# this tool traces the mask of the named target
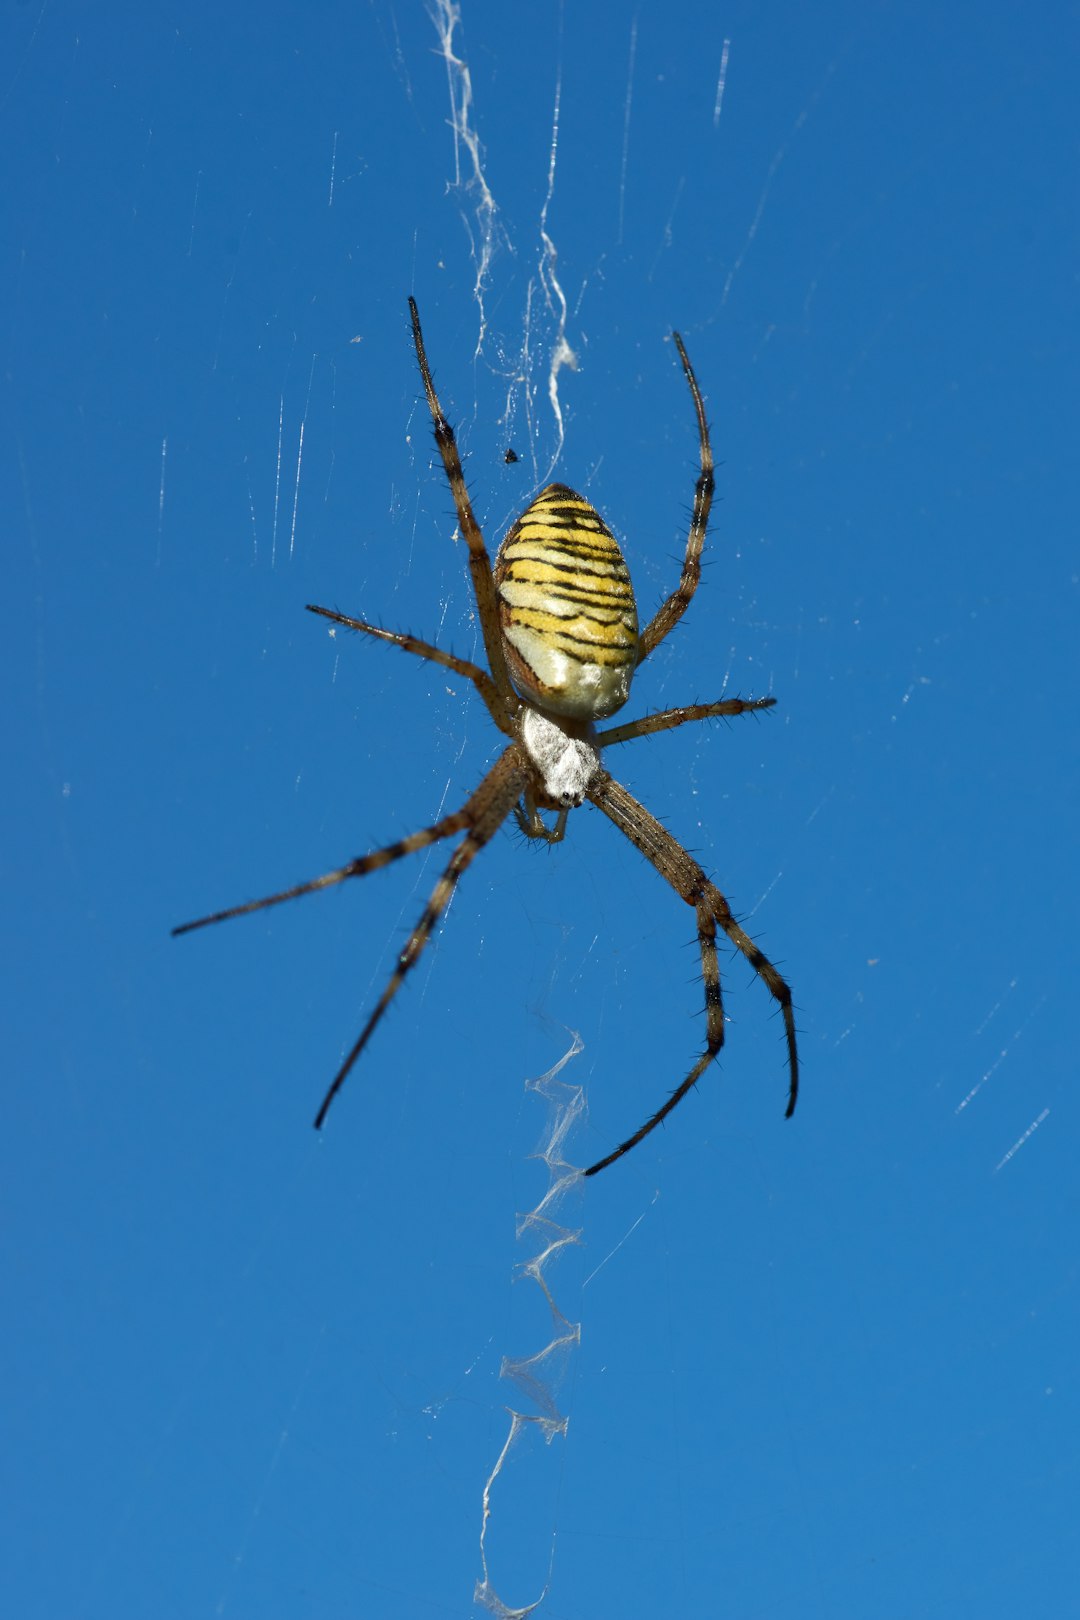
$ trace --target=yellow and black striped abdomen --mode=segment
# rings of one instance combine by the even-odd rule
[[[611,715],[626,702],[637,655],[638,629],[636,605],[628,570],[615,538],[590,503],[563,484],[547,486],[511,528],[498,551],[494,573],[509,673],[523,698],[553,713],[590,721]]]

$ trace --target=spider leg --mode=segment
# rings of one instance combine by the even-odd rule
[[[459,879],[481,849],[486,845],[510,812],[522,791],[527,773],[518,749],[508,748],[460,813],[469,829],[435,887],[417,925],[400,953],[394,972],[358,1038],[331,1082],[314,1121],[315,1129],[321,1129],[329,1109],[390,1003],[420,956],[451,899]]]
[[[444,820],[370,854],[354,859],[342,867],[274,894],[219,911],[175,927],[170,931],[173,937],[270,907],[334,885],[352,877],[362,876],[380,868],[405,855],[462,830],[468,823],[462,810]]]
[[[414,343],[438,447],[454,501],[459,524],[468,548],[470,569],[484,644],[492,679],[500,700],[511,715],[517,712],[521,704],[511,685],[503,647],[497,599],[491,564],[480,527],[473,512],[453,431],[443,412],[436,393],[425,349],[416,300],[410,296],[409,303]]]
[[[714,491],[714,465],[702,395],[680,334],[674,331],[672,335],[690,389],[698,425],[700,448],[700,470],[696,483],[691,522],[681,576],[677,588],[666,600],[640,635],[637,660],[639,666],[681,619],[694,595],[701,576],[701,557]]]
[[[696,704],[657,712],[626,724],[605,729],[597,734],[596,745],[602,748],[677,727],[689,722],[720,716],[731,716],[775,706],[777,699],[772,696],[755,700],[727,699],[707,704]]]
[[[216,912],[171,929],[174,937],[260,910],[333,886],[349,878],[362,876],[386,866],[398,859],[471,826],[477,802],[486,802],[494,779],[516,755],[516,750],[512,748],[505,751],[477,790],[460,810],[432,825],[371,853],[354,859],[343,866],[277,893]]]
[[[307,604],[307,610],[352,630],[362,632],[443,667],[472,681],[498,727],[508,734],[513,734],[513,729],[498,699],[494,681],[484,669],[405,632],[390,631],[321,606]]]
[[[628,1152],[661,1123],[690,1090],[720,1050],[725,1036],[716,943],[717,923],[752,966],[779,1005],[784,1021],[790,1079],[786,1118],[794,1112],[798,1091],[798,1060],[791,990],[784,979],[733,917],[725,897],[686,850],[672,836],[632,795],[605,772],[589,790],[588,797],[625,834],[696,914],[706,1002],[707,1026],[706,1049],[685,1079],[639,1130],[583,1173],[591,1177]]]
[[[560,842],[564,839],[569,810],[564,807],[557,812],[555,827],[549,828],[544,822],[537,804],[534,787],[530,783],[525,789],[522,800],[514,808],[514,816],[520,830],[529,839],[540,840],[551,844]]]

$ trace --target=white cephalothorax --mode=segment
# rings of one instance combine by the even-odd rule
[[[413,339],[434,431],[464,540],[487,664],[485,668],[420,640],[316,605],[309,609],[330,621],[398,647],[471,682],[507,745],[463,806],[432,825],[290,889],[200,918],[173,931],[182,933],[363,876],[442,839],[462,836],[360,1035],[339,1067],[314,1121],[317,1128],[444,913],[465,869],[511,815],[527,839],[558,843],[564,836],[569,813],[588,801],[615,825],[695,914],[707,1019],[706,1046],[689,1072],[639,1130],[583,1172],[592,1175],[621,1157],[657,1127],[695,1084],[721,1050],[725,1031],[717,948],[719,930],[742,953],[782,1010],[789,1071],[788,1116],[794,1111],[798,1086],[796,1036],[790,987],[733,917],[726,899],[694,858],[601,764],[602,750],[694,721],[769,709],[775,698],[728,698],[659,711],[633,721],[595,729],[626,704],[634,674],[680,620],[697,588],[713,492],[713,462],[702,396],[680,335],[672,335],[696,413],[701,461],[679,584],[640,631],[630,574],[616,538],[587,499],[560,482],[540,491],[509,530],[493,563],[473,511],[452,429],[440,406],[427,360],[416,303],[409,299]]]
[[[601,769],[599,754],[593,742],[569,736],[557,721],[529,705],[524,705],[520,719],[522,747],[542,779],[544,793],[559,807],[567,809],[580,807]]]

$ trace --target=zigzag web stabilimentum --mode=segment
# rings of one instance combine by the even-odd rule
[[[473,115],[473,97],[471,73],[467,60],[457,52],[454,36],[461,26],[461,10],[454,0],[436,0],[430,13],[438,35],[440,52],[446,65],[450,112],[449,121],[454,140],[455,165],[453,185],[463,202],[461,213],[468,235],[475,271],[473,294],[478,306],[480,319],[475,355],[482,352],[487,326],[484,295],[496,243],[496,223],[499,211],[484,170],[483,150]],[[471,207],[463,206],[470,199]]]
[[[566,431],[559,383],[562,369],[577,370],[578,356],[568,337],[569,303],[557,271],[558,250],[547,221],[555,193],[562,94],[562,11],[558,16],[559,56],[555,73],[545,191],[537,222],[536,266],[526,285],[522,315],[523,335],[516,354],[501,342],[498,370],[508,380],[504,422],[510,427],[520,392],[527,443],[535,483],[542,484],[551,478],[561,455]],[[499,248],[516,258],[519,252],[506,227],[486,173],[484,149],[477,124],[470,67],[458,38],[462,29],[462,6],[455,0],[435,0],[431,12],[447,74],[450,126],[454,144],[454,169],[450,187],[457,196],[474,268],[473,296],[479,313],[474,360],[483,354],[488,331],[486,298]],[[535,408],[539,396],[546,398],[554,437],[542,470],[537,448],[541,430]]]
[[[502,1620],[523,1620],[541,1604],[549,1587],[555,1549],[555,1531],[551,1533],[547,1578],[539,1597],[521,1607],[509,1607],[496,1591],[491,1575],[490,1548],[495,1496],[501,1491],[504,1469],[511,1455],[531,1439],[535,1448],[541,1439],[545,1448],[566,1435],[569,1419],[561,1413],[556,1400],[580,1343],[580,1323],[569,1321],[557,1304],[547,1275],[566,1248],[580,1244],[581,1232],[557,1219],[568,1196],[582,1197],[582,1171],[565,1159],[566,1140],[584,1110],[583,1088],[570,1085],[558,1078],[563,1067],[584,1050],[579,1035],[572,1031],[572,1045],[548,1072],[526,1082],[526,1088],[549,1106],[545,1137],[532,1157],[543,1161],[548,1170],[548,1185],[536,1206],[517,1219],[517,1239],[529,1255],[518,1264],[516,1281],[538,1287],[551,1320],[551,1339],[531,1353],[502,1357],[499,1371],[533,1409],[529,1412],[506,1406],[510,1428],[483,1488],[479,1545],[482,1573],[474,1592],[474,1601]],[[553,1464],[557,1478],[563,1464],[560,1456]]]
[[[529,1299],[518,1298],[528,1319],[537,1305],[550,1327],[536,1349],[502,1356],[499,1373],[518,1392],[515,1402],[506,1406],[508,1429],[482,1489],[479,1545],[481,1573],[474,1590],[474,1602],[502,1620],[523,1620],[543,1602],[550,1585],[556,1535],[554,1529],[543,1531],[545,1545],[537,1545],[538,1521],[517,1495],[506,1500],[508,1460],[529,1455],[535,1467],[529,1485],[549,1486],[554,1504],[564,1464],[561,1446],[551,1447],[568,1429],[556,1400],[580,1342],[580,1325],[568,1319],[555,1300],[549,1277],[557,1259],[580,1241],[580,1231],[559,1219],[569,1197],[583,1198],[582,1171],[565,1160],[566,1138],[584,1111],[584,1092],[558,1078],[563,1068],[584,1049],[576,1033],[568,1050],[546,1074],[525,1084],[550,1110],[543,1141],[533,1156],[547,1166],[548,1184],[536,1206],[517,1219],[517,1239],[527,1254],[516,1266],[516,1281],[528,1289]],[[544,194],[537,223],[536,264],[525,289],[521,346],[515,354],[500,347],[500,370],[508,382],[503,420],[508,432],[517,409],[522,410],[526,451],[537,484],[551,477],[563,449],[564,421],[559,385],[561,371],[577,369],[577,356],[568,339],[568,301],[557,272],[558,252],[548,221],[556,183],[562,89],[560,10],[560,60],[556,68]],[[451,189],[457,196],[473,262],[478,328],[474,360],[483,354],[488,333],[487,294],[499,249],[517,256],[486,173],[468,58],[462,43],[461,0],[433,0],[431,15],[446,70],[455,161]],[[540,1593],[522,1607],[510,1607],[496,1589],[493,1566],[503,1581],[525,1582],[534,1568]],[[535,407],[539,398],[547,404],[552,442],[545,454],[537,454],[542,432]]]

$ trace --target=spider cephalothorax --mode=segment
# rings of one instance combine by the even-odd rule
[[[684,1080],[634,1134],[583,1173],[590,1176],[618,1159],[663,1121],[719,1053],[725,1035],[716,941],[719,927],[760,976],[782,1010],[789,1063],[788,1117],[793,1113],[798,1093],[798,1061],[791,993],[787,983],[735,920],[724,897],[689,853],[606,770],[600,757],[604,748],[694,721],[770,708],[775,698],[726,699],[667,710],[598,731],[595,726],[625,705],[634,672],[681,618],[696,590],[713,491],[713,461],[701,393],[680,335],[672,335],[692,396],[699,431],[700,467],[680,583],[640,633],[630,576],[616,540],[590,503],[563,484],[548,485],[509,530],[492,564],[468,494],[454,435],[440,407],[428,364],[416,303],[410,298],[412,333],[435,434],[466,545],[488,669],[419,640],[310,604],[309,611],[431,661],[471,681],[509,744],[461,809],[415,834],[290,889],[198,919],[173,930],[178,934],[267,907],[366,874],[446,837],[465,833],[403,949],[389,982],[328,1090],[314,1123],[320,1128],[334,1098],[442,915],[463,872],[511,813],[527,836],[556,843],[563,838],[569,811],[591,801],[637,847],[696,914],[707,1017],[706,1047]],[[544,823],[541,811],[555,813],[554,827]]]

